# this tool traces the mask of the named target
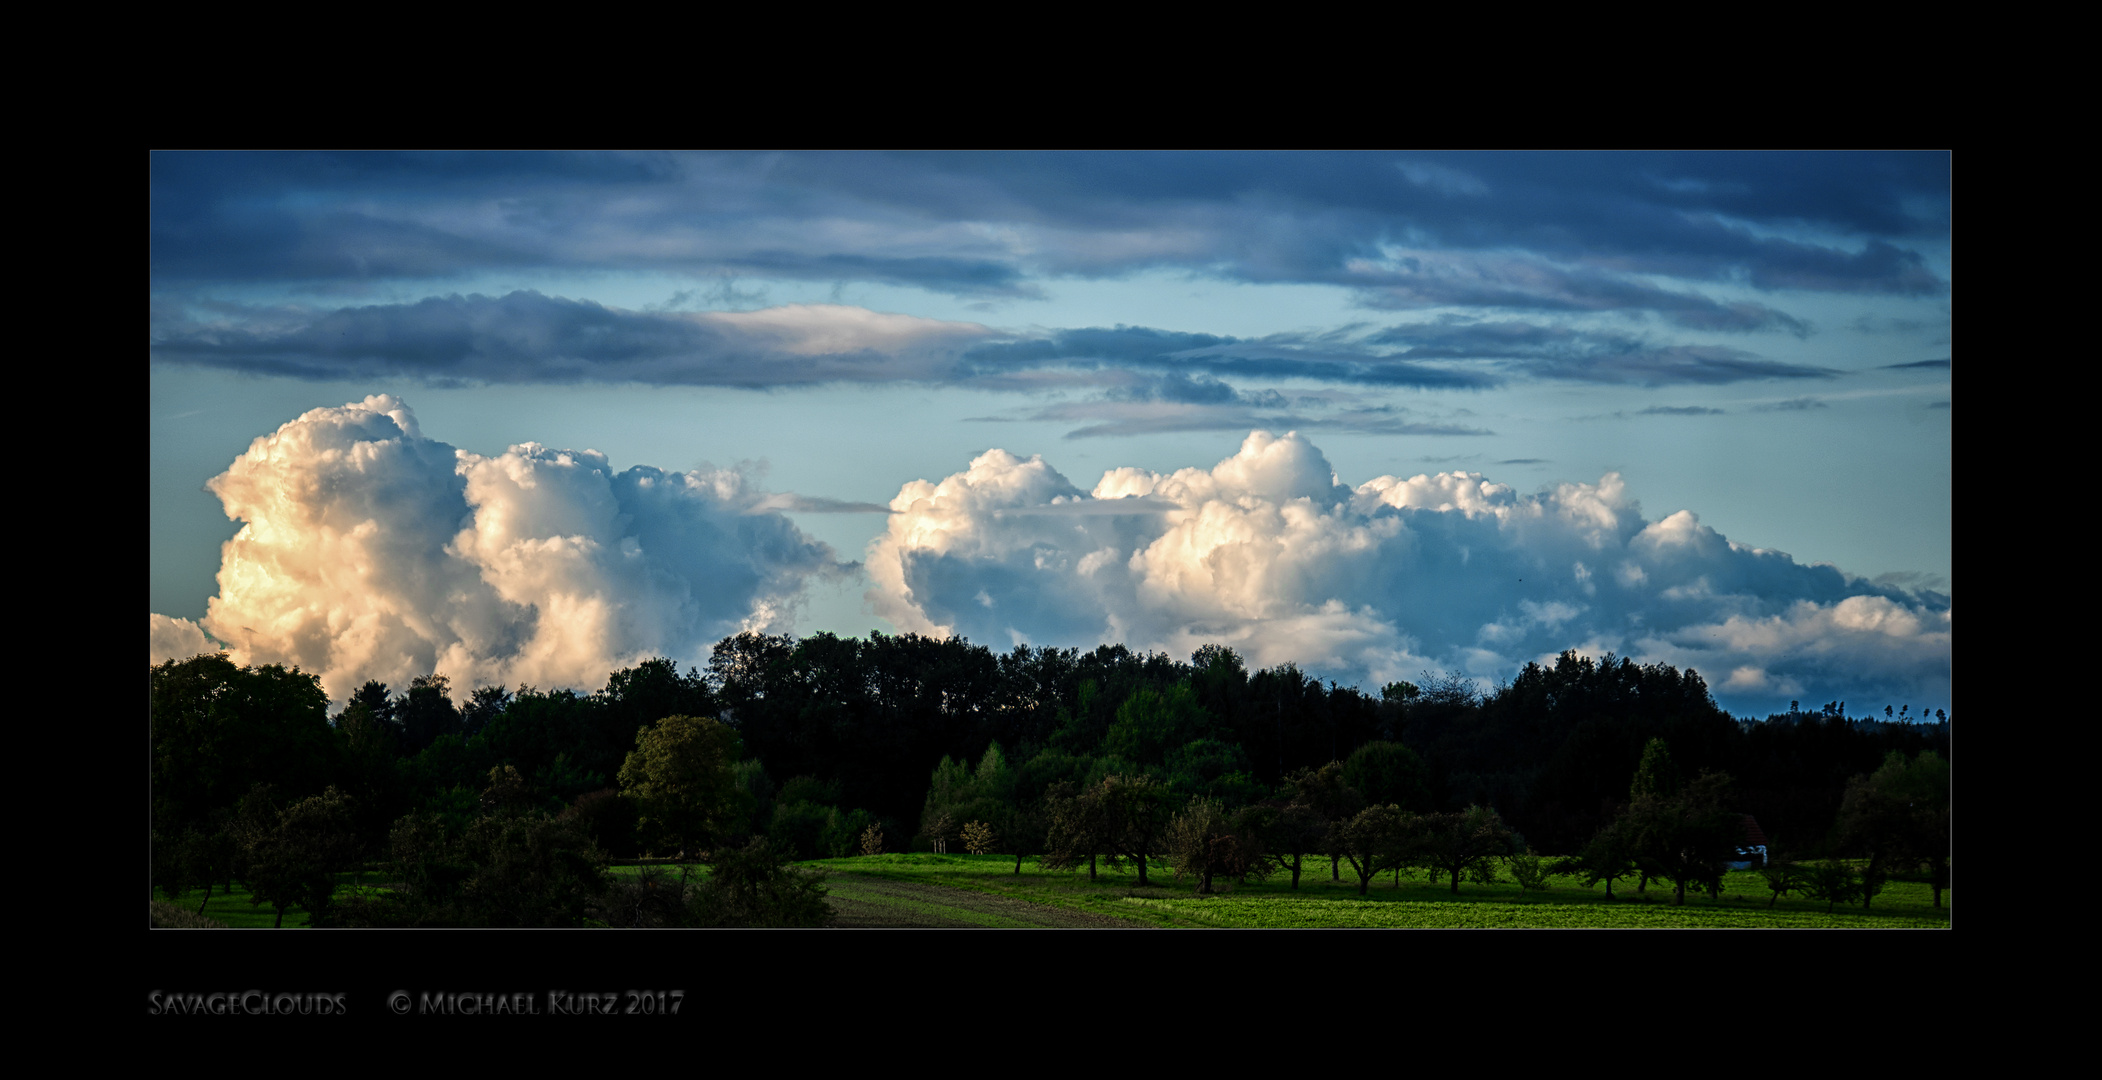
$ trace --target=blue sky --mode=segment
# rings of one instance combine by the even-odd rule
[[[1951,584],[1951,161],[1943,154],[1316,154],[154,155],[150,184],[150,605],[155,658],[217,643],[247,662],[300,662],[340,697],[358,681],[446,670],[456,681],[593,685],[608,666],[659,653],[696,661],[727,631],[956,633],[988,645],[1125,643],[1185,653],[1205,640],[1367,684],[1455,668],[1488,682],[1568,647],[1698,667],[1726,706],[1743,713],[1814,704],[1948,706]]]

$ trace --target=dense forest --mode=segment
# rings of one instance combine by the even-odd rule
[[[875,842],[891,850],[943,848],[959,839],[979,850],[1045,852],[1078,794],[1138,780],[1160,806],[1213,805],[1225,812],[1308,803],[1325,766],[1356,803],[1428,815],[1493,810],[1531,852],[1575,854],[1625,811],[1651,744],[1662,741],[1675,776],[1714,778],[1708,792],[1732,813],[1753,815],[1776,846],[1801,857],[1843,853],[1849,839],[1839,824],[1851,784],[1898,758],[1950,760],[1949,718],[1886,705],[1883,718],[1849,716],[1843,701],[1753,720],[1721,711],[1697,672],[1565,652],[1551,665],[1532,664],[1486,694],[1457,672],[1366,690],[1323,681],[1291,665],[1250,672],[1232,649],[1206,645],[1186,661],[1104,645],[1092,651],[1018,646],[1003,654],[962,640],[873,633],[866,639],[745,634],[719,642],[705,671],[655,659],[612,674],[598,692],[476,687],[458,705],[444,676],[425,676],[400,689],[367,682],[335,716],[315,676],[274,666],[242,668],[217,654],[151,668],[152,809],[156,875],[195,883],[226,878],[241,829],[290,828],[294,812],[328,816],[345,852],[373,854],[427,841],[464,866],[506,829],[544,828],[526,845],[545,854],[538,886],[572,914],[583,909],[558,867],[586,848],[619,856],[665,855],[764,834],[783,859],[852,854]],[[671,731],[672,718],[706,718],[724,733],[711,751],[736,790],[706,827],[679,831],[646,797],[650,734]],[[277,891],[297,903],[296,883]]]

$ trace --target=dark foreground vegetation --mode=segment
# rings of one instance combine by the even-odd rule
[[[1342,881],[1369,898],[1375,881],[1436,883],[1447,898],[1488,881],[1602,887],[1599,896],[1719,900],[1751,815],[1769,837],[1771,898],[1868,908],[1894,883],[1917,882],[1939,907],[1948,882],[1949,722],[1887,707],[1885,720],[1850,718],[1843,702],[1749,721],[1721,712],[1697,672],[1567,654],[1483,695],[1457,673],[1365,691],[1320,681],[1289,665],[1250,673],[1232,650],[1207,645],[1186,662],[1108,645],[1091,652],[1020,646],[1003,655],[961,641],[872,634],[868,640],[741,635],[719,643],[706,672],[655,660],[613,674],[598,693],[478,687],[458,707],[444,676],[421,677],[401,692],[370,682],[334,717],[314,676],[278,667],[241,668],[212,654],[152,669],[153,885],[200,910],[230,890],[284,918],[337,926],[816,926],[828,918],[823,882],[797,862],[910,851],[998,854],[1019,878],[1027,868],[1212,895],[1231,887],[1294,890]]]

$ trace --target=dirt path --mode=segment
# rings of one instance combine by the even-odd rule
[[[828,901],[836,912],[834,925],[843,928],[1144,928],[1144,924],[945,886],[903,882],[836,872],[827,879]]]

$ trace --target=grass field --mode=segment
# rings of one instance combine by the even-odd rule
[[[247,892],[237,884],[232,893],[222,889],[213,889],[202,914],[231,928],[272,928],[278,920],[275,907],[249,904]],[[374,891],[378,879],[371,871],[358,875],[338,874],[335,896],[340,899],[359,889]],[[182,894],[172,903],[194,914],[206,897],[206,890],[198,889]],[[286,908],[283,919],[284,929],[306,928],[307,912],[301,905]],[[160,891],[154,890],[151,898],[158,900],[167,899]]]
[[[1947,928],[1950,908],[1935,909],[1927,885],[1890,882],[1866,912],[1857,906],[1826,913],[1824,904],[1785,896],[1770,908],[1764,880],[1755,872],[1732,872],[1720,900],[1689,896],[1685,906],[1672,906],[1669,885],[1653,884],[1645,896],[1626,881],[1617,885],[1615,901],[1570,879],[1555,879],[1545,891],[1522,891],[1516,884],[1462,885],[1458,896],[1415,875],[1385,875],[1361,898],[1354,880],[1330,881],[1326,860],[1310,861],[1296,892],[1285,877],[1242,885],[1220,895],[1200,897],[1163,867],[1149,871],[1150,885],[1140,888],[1135,872],[1104,869],[1094,884],[1084,872],[1052,872],[1026,859],[1018,876],[1010,856],[905,854],[821,860],[801,865],[824,869],[837,926],[848,928],[1537,928],[1601,929],[1632,928]],[[245,891],[215,892],[203,914],[233,928],[270,928],[277,917],[273,908],[248,904]],[[357,886],[344,874],[338,896],[355,887],[373,888],[378,880],[368,871]],[[304,927],[306,913],[296,906],[285,913],[285,928]],[[176,901],[191,912],[205,896],[201,890]],[[639,867],[609,867],[616,877],[637,874]]]
[[[1011,857],[916,854],[824,860],[809,865],[828,867],[834,891],[876,881],[933,887],[1156,927],[1236,928],[1946,928],[1949,908],[1935,909],[1926,885],[1891,882],[1868,911],[1844,907],[1827,914],[1822,903],[1784,897],[1768,909],[1765,882],[1756,872],[1732,872],[1720,900],[1689,896],[1685,906],[1672,906],[1669,887],[1653,884],[1645,896],[1624,882],[1609,902],[1602,888],[1586,889],[1571,879],[1555,879],[1545,891],[1524,891],[1514,884],[1483,886],[1463,883],[1456,897],[1448,886],[1405,873],[1398,888],[1391,873],[1374,883],[1367,896],[1359,897],[1355,880],[1329,881],[1326,861],[1310,863],[1297,891],[1290,889],[1289,877],[1245,884],[1226,894],[1200,898],[1166,869],[1149,871],[1150,885],[1138,887],[1136,873],[1105,870],[1092,885],[1084,872],[1047,872],[1026,859],[1018,876]],[[957,925],[910,922],[911,912],[901,909],[889,925]],[[923,892],[915,896],[922,901],[939,894]]]

